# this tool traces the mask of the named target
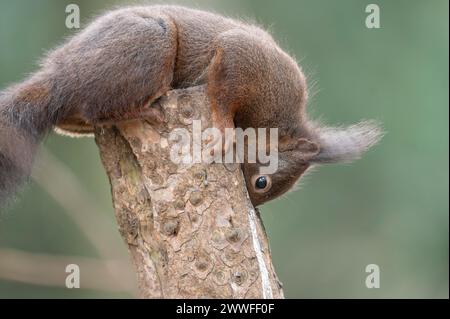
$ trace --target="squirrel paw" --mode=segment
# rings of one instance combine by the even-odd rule
[[[209,151],[210,156],[215,156],[216,152],[221,151],[221,155],[224,156],[235,149],[236,141],[236,134],[234,128],[229,128],[226,130],[220,130],[221,134],[218,136],[210,136],[206,141]]]

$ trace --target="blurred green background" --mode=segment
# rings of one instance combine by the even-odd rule
[[[382,122],[387,133],[381,143],[361,160],[351,165],[322,167],[305,179],[300,190],[263,207],[262,214],[270,239],[275,266],[288,298],[448,298],[449,147],[448,0],[420,1],[375,1],[381,8],[381,29],[367,29],[365,8],[372,0],[316,1],[205,0],[201,1],[177,1],[182,4],[216,11],[230,16],[249,18],[269,28],[280,44],[300,61],[313,85],[309,112],[331,124],[349,124],[362,119],[376,119]],[[42,158],[36,169],[41,182],[32,182],[9,209],[0,213],[0,297],[42,298],[47,297],[79,298],[133,297],[134,283],[126,249],[116,229],[108,182],[93,139],[70,139],[53,134],[45,141],[45,150],[54,158]],[[0,0],[0,89],[20,80],[37,68],[37,58],[75,32],[65,28],[65,6],[76,2],[81,8],[82,25],[105,10],[124,3],[120,1]],[[64,276],[64,270],[50,265],[67,262],[80,263],[82,256],[89,266],[81,276],[81,285],[89,289],[69,289],[53,286],[45,277]],[[365,266],[372,263],[379,265],[381,272],[381,288],[368,290],[365,285]],[[126,264],[114,272],[102,259]],[[109,277],[120,278],[121,285]],[[93,280],[83,279],[86,272]]]

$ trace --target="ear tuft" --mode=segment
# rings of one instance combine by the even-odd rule
[[[344,128],[320,127],[316,127],[316,130],[321,149],[318,155],[313,158],[312,161],[318,163],[329,163],[350,162],[360,158],[362,154],[374,145],[377,144],[384,134],[379,123],[372,121],[366,121]]]

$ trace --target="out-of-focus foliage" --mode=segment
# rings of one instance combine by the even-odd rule
[[[262,214],[270,239],[275,266],[288,298],[390,298],[394,297],[411,298],[448,297],[448,267],[449,161],[448,38],[448,4],[446,0],[422,1],[377,1],[381,10],[381,29],[371,31],[365,27],[365,8],[371,1],[352,0],[334,1],[274,1],[248,0],[216,1],[178,2],[236,17],[247,18],[269,28],[280,44],[298,59],[309,77],[313,95],[308,109],[312,116],[320,117],[329,124],[349,124],[362,119],[374,118],[383,122],[387,134],[380,144],[361,160],[351,165],[322,167],[304,179],[301,189],[263,207]],[[71,2],[80,5],[83,25],[92,17],[124,2],[112,1],[0,0],[0,87],[19,81],[36,68],[39,57],[74,32],[65,28],[65,6]],[[12,207],[0,216],[0,246],[38,253],[98,257],[96,250],[77,225],[41,187],[32,182]],[[80,183],[102,209],[91,214],[103,214],[106,219],[114,221],[108,183],[93,139],[72,139],[51,135],[44,146],[75,173]],[[0,297],[131,297],[127,294],[78,289],[51,288],[0,279]],[[368,290],[365,285],[365,266],[372,263],[379,265],[381,270],[381,288]],[[125,244],[115,247],[117,258],[127,259]],[[119,236],[115,227],[109,226],[112,236]]]

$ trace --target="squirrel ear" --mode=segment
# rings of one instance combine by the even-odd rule
[[[320,149],[318,144],[309,140],[305,138],[297,138],[289,136],[283,136],[279,141],[279,152],[291,151],[295,151],[300,154],[301,157],[305,159],[307,158],[311,158],[319,153]]]
[[[280,152],[292,151],[297,147],[299,139],[291,136],[290,135],[287,135],[283,136],[279,139],[278,150]]]
[[[295,150],[299,152],[300,153],[302,158],[307,159],[309,159],[313,157],[319,153],[320,149],[319,145],[316,143],[304,138],[300,138],[299,140],[298,138],[297,144]]]

